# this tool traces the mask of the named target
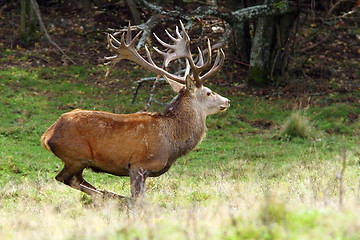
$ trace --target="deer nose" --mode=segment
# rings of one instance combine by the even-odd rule
[[[230,104],[230,100],[228,98],[226,102],[229,106]]]

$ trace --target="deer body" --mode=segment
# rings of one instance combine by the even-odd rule
[[[42,142],[48,149],[61,159],[75,159],[81,167],[88,168],[120,176],[128,176],[130,168],[134,167],[148,170],[149,177],[158,176],[167,171],[176,159],[190,151],[199,143],[205,134],[205,113],[196,109],[186,96],[182,93],[165,109],[164,113],[150,113],[116,114],[96,111],[76,110],[63,114],[45,133],[42,138]]]
[[[191,77],[188,71],[184,77],[179,77],[168,73],[154,64],[148,52],[149,62],[143,59],[132,47],[134,42],[131,38],[129,31],[126,37],[129,44],[125,43],[124,34],[121,42],[117,42],[121,46],[117,48],[120,55],[112,58],[113,64],[124,58],[132,60],[147,68],[164,76],[173,89],[179,94],[165,109],[163,113],[112,114],[107,112],[82,110],[78,109],[64,114],[41,136],[41,145],[61,159],[64,164],[62,171],[56,176],[57,180],[93,196],[121,196],[107,191],[99,191],[82,177],[82,173],[85,168],[90,168],[97,172],[104,172],[119,176],[130,176],[132,197],[136,197],[143,194],[146,177],[155,177],[164,173],[169,169],[176,159],[195,148],[205,135],[206,129],[205,121],[207,116],[227,109],[230,105],[230,101],[206,87],[202,86],[200,74],[204,67],[209,67],[211,60],[211,48],[208,42],[208,60],[204,65],[202,54],[198,63],[194,64],[189,48],[182,53],[190,64],[194,72]],[[214,65],[204,76],[208,77],[218,70],[223,61],[219,52]],[[188,45],[189,41],[182,24],[183,38],[177,30],[178,39],[173,38],[174,42],[181,41],[181,46]],[[161,53],[171,58],[165,58],[169,64],[173,59],[173,54]],[[175,49],[176,45],[166,45]]]

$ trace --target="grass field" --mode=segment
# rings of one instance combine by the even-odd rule
[[[140,90],[136,103],[131,105],[134,86],[129,79],[143,77],[141,70],[126,72],[117,71],[107,82],[102,81],[103,70],[93,67],[73,67],[52,68],[11,68],[0,70],[0,235],[1,239],[156,239],[360,239],[360,152],[359,93],[338,94],[306,98],[306,104],[299,104],[299,99],[289,99],[249,95],[209,83],[210,88],[231,99],[232,106],[227,112],[209,117],[207,138],[193,152],[179,159],[169,171],[160,177],[147,180],[146,198],[139,203],[129,204],[112,200],[94,201],[84,194],[55,181],[54,177],[62,167],[61,161],[40,147],[39,137],[61,114],[75,108],[91,109],[123,113],[135,112],[143,109],[151,86],[147,85]],[[113,191],[130,196],[129,179],[85,171],[85,178],[99,188]],[[304,138],[287,134],[284,125],[295,111],[310,135]],[[168,102],[174,95],[166,84],[160,84],[155,93],[157,99]],[[154,105],[152,110],[159,110],[162,106]]]

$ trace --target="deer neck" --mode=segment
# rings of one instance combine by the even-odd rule
[[[185,154],[195,148],[196,145],[201,142],[201,141],[205,135],[206,129],[206,122],[205,124],[206,117],[205,113],[198,103],[192,98],[185,95],[187,94],[179,94],[169,105],[165,110],[163,114],[166,120],[165,127],[167,131],[167,137],[171,145],[172,153],[172,157],[176,159],[176,158]]]

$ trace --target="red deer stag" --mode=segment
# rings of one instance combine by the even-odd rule
[[[108,34],[108,47],[115,52],[116,56],[106,57],[111,65],[106,76],[118,61],[124,59],[131,60],[153,72],[164,77],[178,95],[165,109],[163,113],[150,113],[116,114],[99,111],[75,110],[64,114],[41,136],[41,145],[62,160],[64,167],[56,177],[57,180],[75,189],[80,190],[92,196],[113,197],[123,197],[117,194],[104,190],[98,190],[82,177],[82,173],[85,168],[90,168],[97,172],[104,172],[119,176],[130,176],[132,198],[143,195],[146,177],[156,177],[166,172],[176,159],[190,151],[201,141],[205,134],[206,130],[205,120],[208,115],[224,111],[230,106],[230,101],[202,85],[204,80],[215,74],[224,62],[225,55],[221,49],[217,50],[217,55],[213,65],[211,66],[212,59],[210,42],[208,39],[206,61],[204,61],[204,52],[200,51],[195,62],[190,51],[190,39],[181,21],[182,34],[176,27],[177,38],[165,31],[174,44],[165,43],[154,34],[159,43],[168,49],[167,53],[153,48],[164,57],[164,64],[166,68],[171,61],[182,58],[186,60],[186,70],[183,76],[175,75],[157,66],[151,58],[149,50],[145,47],[148,61],[141,57],[135,49],[135,41],[141,36],[141,31],[132,39],[130,27],[122,35],[120,41],[114,35]]]

